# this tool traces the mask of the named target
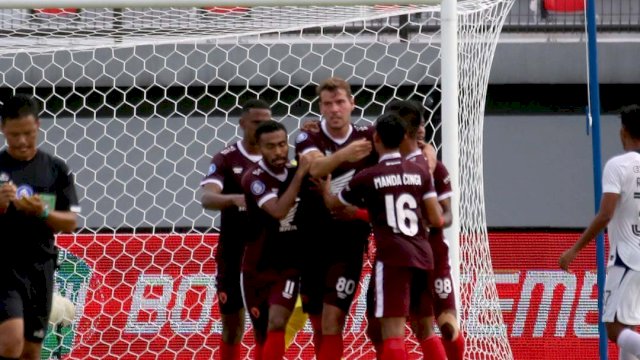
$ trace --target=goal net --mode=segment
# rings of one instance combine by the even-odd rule
[[[459,144],[441,143],[441,38],[439,5],[284,6],[151,8],[0,9],[0,101],[17,92],[35,95],[42,105],[40,148],[65,160],[75,174],[82,209],[80,230],[74,235],[59,235],[60,267],[56,275],[57,291],[76,305],[73,322],[52,324],[45,342],[44,357],[84,359],[203,358],[216,354],[221,332],[214,282],[218,213],[203,211],[199,203],[199,183],[207,170],[211,156],[239,138],[238,116],[241,105],[250,98],[261,98],[272,104],[273,116],[288,128],[292,140],[303,121],[319,117],[315,85],[329,76],[340,76],[352,83],[357,107],[352,117],[358,124],[370,124],[393,99],[414,99],[429,109],[428,137],[438,147],[459,146],[460,157],[460,217],[462,326],[467,338],[467,359],[512,359],[494,282],[485,221],[482,175],[482,137],[484,102],[493,55],[502,24],[513,0],[458,0],[459,70]],[[364,332],[366,325],[364,292],[358,294],[345,329],[345,357],[349,359],[376,358]],[[309,324],[297,335],[287,353],[289,359],[313,358]],[[366,264],[360,288],[369,284],[370,263]],[[410,343],[412,359],[422,354],[417,343]],[[247,352],[253,344],[249,331],[244,342]]]

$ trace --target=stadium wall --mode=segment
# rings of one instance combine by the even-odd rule
[[[61,268],[56,278],[59,289],[76,304],[76,319],[71,327],[59,330],[62,336],[49,335],[45,343],[47,348],[55,348],[55,344],[64,344],[57,355],[65,359],[107,358],[134,359],[155,359],[210,358],[218,343],[221,329],[215,291],[215,265],[212,255],[217,244],[217,235],[105,234],[98,235],[59,236],[57,240],[62,250]],[[598,352],[596,275],[593,244],[582,252],[568,273],[558,270],[557,262],[558,255],[578,237],[578,232],[490,232],[489,237],[496,280],[506,330],[516,360],[569,360],[596,359]],[[356,298],[345,331],[346,359],[374,359],[374,353],[364,334],[366,323],[364,318],[365,298],[361,292]],[[286,355],[290,357],[301,354],[304,358],[311,358],[311,330],[308,323]],[[360,284],[367,286],[371,268],[368,261]],[[478,318],[469,320],[470,329],[495,325],[483,324]],[[482,302],[484,288],[478,285],[472,298]],[[617,359],[617,353],[612,346],[610,359]],[[251,334],[244,338],[247,345],[252,345]],[[414,348],[410,359],[418,359],[419,355]]]

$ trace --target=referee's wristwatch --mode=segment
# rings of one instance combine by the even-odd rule
[[[38,215],[38,219],[39,218],[43,220],[46,220],[48,218],[49,214],[49,207],[47,206],[45,206],[44,210]]]

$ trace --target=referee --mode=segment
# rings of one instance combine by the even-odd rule
[[[47,330],[49,313],[51,308],[57,253],[53,235],[58,232],[73,232],[77,226],[77,214],[80,210],[75,188],[73,175],[63,161],[37,149],[37,141],[40,123],[38,105],[31,97],[18,94],[6,101],[0,112],[0,125],[6,141],[6,149],[0,151],[0,226],[3,249],[0,253],[0,359],[40,359],[42,344]]]

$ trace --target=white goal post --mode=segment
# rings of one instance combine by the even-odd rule
[[[209,229],[218,222],[218,214],[201,211],[197,184],[206,170],[210,156],[238,138],[237,116],[240,105],[249,98],[260,97],[272,103],[274,116],[286,125],[292,137],[305,119],[319,117],[313,87],[328,76],[341,76],[353,84],[357,107],[353,119],[370,124],[394,98],[420,101],[428,109],[429,135],[450,172],[453,189],[454,225],[447,231],[459,297],[461,324],[467,336],[467,359],[512,359],[494,280],[485,219],[482,168],[482,133],[486,90],[498,36],[514,0],[375,1],[371,0],[317,0],[309,7],[297,0],[40,0],[4,0],[0,4],[0,99],[19,91],[32,94],[43,104],[41,147],[67,161],[75,173],[82,205],[80,233],[59,238],[64,266],[57,279],[61,292],[76,303],[76,320],[64,334],[57,328],[44,349],[75,358],[126,347],[134,350],[118,355],[181,354],[180,345],[199,355],[216,352],[215,344],[203,338],[219,335],[212,275],[212,260],[202,254],[213,253],[217,239]],[[363,331],[362,294],[354,306],[348,327],[351,344],[345,355],[352,358],[373,356]],[[296,338],[297,358],[306,358],[309,341],[308,331]],[[193,299],[197,314],[189,317],[186,304]],[[152,263],[147,267],[137,262],[136,255]],[[184,254],[168,259],[156,257],[160,254]],[[361,286],[369,281],[366,270]],[[166,344],[164,351],[155,344]]]

